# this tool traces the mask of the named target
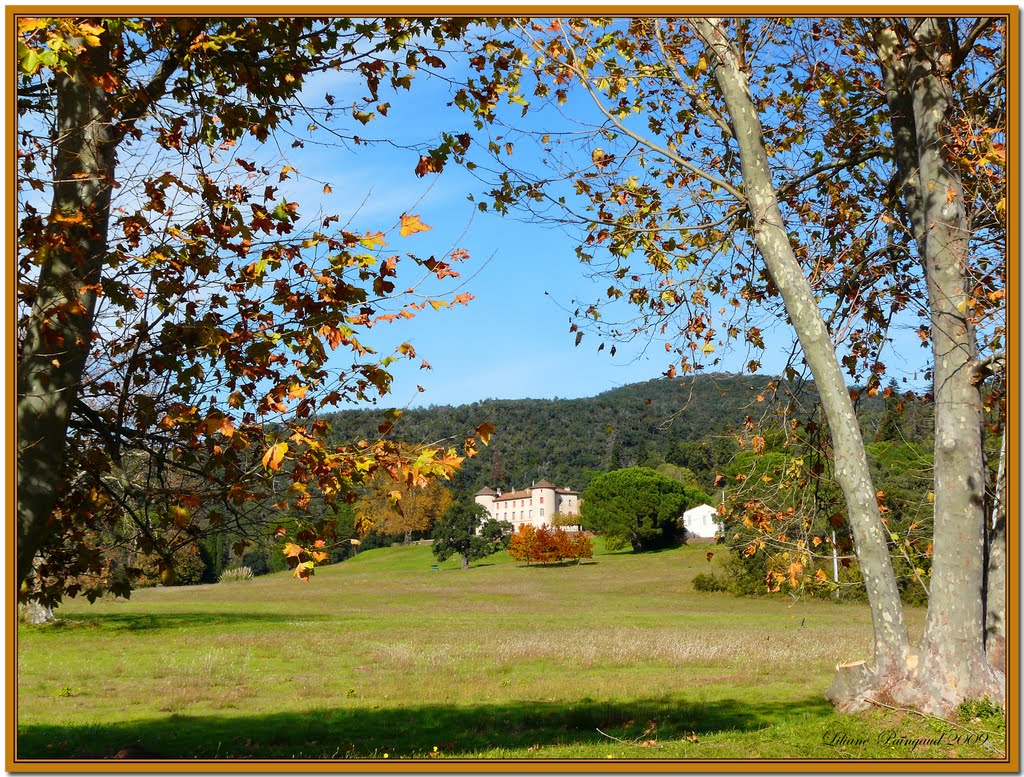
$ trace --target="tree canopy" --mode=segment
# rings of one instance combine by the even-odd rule
[[[323,213],[284,194],[298,170],[259,151],[265,143],[301,145],[303,132],[318,132],[341,142],[359,142],[351,128],[388,112],[380,91],[409,89],[418,70],[437,60],[433,52],[465,29],[459,20],[311,18],[18,18],[19,205],[18,265],[18,581],[27,583],[23,594],[53,602],[65,594],[128,593],[135,569],[111,562],[104,550],[129,543],[156,555],[172,577],[175,550],[208,532],[229,529],[242,538],[264,530],[268,509],[288,509],[279,534],[309,549],[330,530],[330,521],[307,517],[311,497],[334,503],[354,497],[354,488],[381,470],[411,484],[452,475],[462,458],[453,450],[418,450],[411,456],[382,436],[326,445],[320,412],[350,401],[387,394],[393,360],[419,358],[407,342],[381,355],[365,339],[370,329],[424,310],[468,303],[472,295],[444,293],[466,253],[456,247],[443,257],[416,257],[416,234],[430,228],[415,213],[396,212],[387,220],[358,227],[348,214]],[[313,100],[302,86],[325,71],[349,75],[348,94]],[[312,571],[311,553],[298,562],[303,575]]]
[[[648,468],[634,467],[604,473],[594,478],[583,494],[581,502],[581,520],[583,528],[603,536],[608,547],[614,548],[631,545],[635,552],[670,547],[680,544],[686,539],[681,516],[685,510],[707,500],[707,494]]]
[[[460,556],[463,570],[468,568],[470,561],[487,557],[507,547],[512,528],[509,522],[490,519],[487,510],[478,504],[464,501],[460,501],[453,504],[441,518],[434,529],[433,536],[432,552],[439,561],[444,561],[454,555]]]

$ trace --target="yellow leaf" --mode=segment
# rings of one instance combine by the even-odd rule
[[[383,233],[379,232],[368,233],[359,240],[360,244],[369,249],[373,249],[377,246],[386,246],[387,242],[385,241]]]
[[[431,229],[431,227],[421,222],[419,215],[412,215],[403,213],[401,217],[400,235],[404,237],[413,234]]]
[[[480,438],[481,443],[485,445],[485,446],[489,444],[489,440],[495,429],[494,425],[488,422],[485,422],[476,428],[475,431],[476,435]]]
[[[297,544],[288,542],[284,545],[283,552],[286,557],[297,557],[303,553],[303,548]]]
[[[815,578],[823,582],[827,580],[827,577],[825,573],[822,569],[818,569],[815,574]]]
[[[309,386],[304,386],[297,384],[292,384],[289,389],[288,398],[291,399],[302,399],[308,391]]]
[[[270,447],[263,456],[262,461],[263,465],[266,469],[275,471],[280,470],[280,466],[288,447],[287,443],[282,442]]]
[[[704,354],[709,354],[715,352],[715,345],[709,342],[704,345],[701,349]]]

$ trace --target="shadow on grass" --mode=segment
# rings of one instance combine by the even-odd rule
[[[192,716],[173,714],[165,718],[94,725],[35,725],[18,727],[17,759],[106,758],[127,747],[136,747],[141,757],[172,759],[217,758],[333,758],[426,757],[436,749],[445,756],[471,756],[494,748],[525,749],[537,746],[609,743],[605,734],[627,741],[655,736],[662,740],[680,739],[692,733],[702,735],[725,731],[752,731],[768,728],[794,716],[829,717],[833,710],[821,696],[786,702],[725,700],[698,702],[667,698],[619,702],[582,701],[545,703],[536,701],[456,707],[437,706],[379,709],[360,707],[311,708],[306,712],[227,716],[213,715]],[[644,733],[653,722],[657,729]]]
[[[191,629],[209,626],[259,625],[269,626],[278,623],[284,623],[298,619],[321,620],[330,617],[322,614],[303,614],[294,618],[282,614],[259,612],[224,613],[220,612],[184,612],[180,613],[144,613],[62,614],[56,622],[33,628],[40,634],[58,634],[81,629],[96,629],[106,631],[147,631],[187,628]]]

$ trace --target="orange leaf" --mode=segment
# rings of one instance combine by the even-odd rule
[[[475,433],[480,439],[481,443],[485,445],[485,446],[489,444],[489,440],[492,434],[495,430],[495,426],[488,422],[486,422],[475,428]]]
[[[275,445],[267,450],[262,459],[263,466],[267,469],[276,471],[280,470],[280,466],[285,454],[288,449],[288,444],[283,442]]]
[[[291,542],[284,544],[283,552],[286,557],[297,557],[303,553],[303,548]]]
[[[413,234],[431,229],[431,227],[421,222],[419,215],[411,215],[403,213],[401,217],[400,235],[404,237]]]

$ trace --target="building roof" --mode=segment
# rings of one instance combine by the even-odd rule
[[[531,491],[525,488],[524,490],[508,492],[495,499],[495,502],[519,499],[527,499],[531,498]]]
[[[560,494],[571,495],[579,495],[579,492],[568,489],[560,488],[561,489],[556,489],[556,493]]]
[[[542,480],[534,484],[531,488],[531,490],[536,489],[556,489],[555,484],[551,483],[545,479]]]
[[[683,513],[684,518],[690,515],[700,515],[712,513],[718,514],[717,508],[711,505],[705,504],[700,504],[688,510]]]
[[[496,491],[488,487],[483,487],[474,494],[474,496],[484,496],[495,495]]]

